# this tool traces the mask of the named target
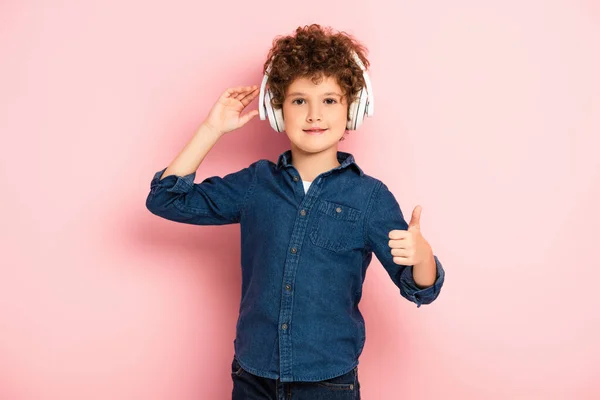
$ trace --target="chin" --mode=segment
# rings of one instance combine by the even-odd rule
[[[333,143],[324,144],[316,145],[312,145],[304,143],[294,143],[294,146],[298,149],[306,153],[318,153],[331,149],[332,147],[336,147],[337,149],[337,145],[338,141]]]

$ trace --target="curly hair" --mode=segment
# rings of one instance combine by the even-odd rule
[[[348,106],[357,98],[357,94],[365,84],[362,71],[359,65],[355,62],[352,51],[356,53],[367,70],[370,64],[365,55],[367,48],[350,35],[344,32],[334,33],[330,27],[322,27],[316,24],[296,28],[295,35],[276,37],[264,63],[263,74],[271,64],[268,80],[268,85],[272,95],[271,102],[274,108],[281,108],[288,88],[296,78],[310,78],[314,84],[319,84],[323,77],[334,77],[342,90]]]

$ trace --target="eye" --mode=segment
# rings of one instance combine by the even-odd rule
[[[338,102],[334,99],[332,98],[328,98],[324,100],[330,105],[332,104],[336,104]],[[300,98],[299,98],[292,101],[292,104],[299,104],[298,101],[304,101],[304,99]]]

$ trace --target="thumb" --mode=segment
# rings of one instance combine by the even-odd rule
[[[420,230],[420,219],[422,208],[419,204],[414,209],[411,218],[408,228],[410,229],[408,230]]]
[[[259,114],[259,111],[257,110],[252,110],[243,115],[239,118],[240,127],[244,125],[248,122],[253,118]]]

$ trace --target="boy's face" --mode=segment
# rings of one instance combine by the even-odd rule
[[[340,87],[334,77],[324,77],[317,86],[308,78],[298,78],[292,82],[288,89],[282,106],[286,132],[292,146],[309,153],[320,152],[337,146],[346,129],[348,105]],[[321,132],[314,132],[308,131],[314,128],[326,129]]]

